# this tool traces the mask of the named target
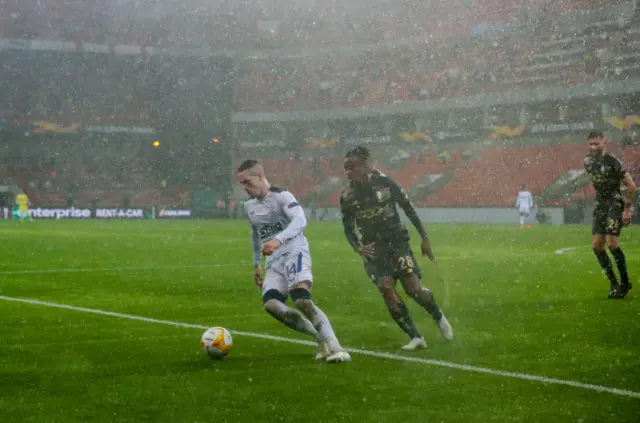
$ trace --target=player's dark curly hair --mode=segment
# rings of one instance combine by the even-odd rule
[[[599,138],[604,138],[604,136],[603,132],[599,131],[591,131],[588,136],[588,140]]]
[[[346,154],[345,158],[351,158],[353,157],[358,158],[364,161],[369,161],[371,158],[371,153],[369,149],[367,147],[363,146],[358,146],[349,150]]]

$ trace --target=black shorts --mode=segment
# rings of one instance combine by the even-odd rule
[[[623,214],[624,208],[623,204],[616,202],[608,204],[597,205],[593,213],[592,235],[605,235],[620,236],[621,231],[623,224]]]
[[[420,279],[421,277],[421,271],[412,251],[409,241],[396,241],[386,245],[376,244],[376,257],[372,259],[367,259],[364,264],[365,270],[373,282],[377,285],[379,279],[385,277],[390,277],[395,280],[402,279],[408,276],[415,275]]]

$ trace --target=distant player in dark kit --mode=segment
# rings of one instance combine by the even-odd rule
[[[593,215],[592,238],[592,246],[599,263],[610,281],[611,287],[608,298],[615,299],[624,298],[632,287],[627,271],[625,256],[619,245],[619,238],[622,227],[630,224],[635,207],[637,188],[632,178],[618,159],[605,151],[605,141],[602,132],[591,132],[588,137],[590,152],[584,159],[585,170],[591,177],[596,194],[596,201]],[[615,260],[620,276],[620,281],[617,280],[611,261],[605,250],[605,245],[609,249]],[[626,185],[628,192],[628,199],[624,198],[621,192],[621,184]]]
[[[421,252],[433,262],[435,261],[428,236],[407,194],[396,181],[373,168],[369,150],[365,147],[359,146],[349,151],[345,157],[344,168],[350,183],[342,193],[340,201],[345,234],[352,248],[363,257],[366,271],[379,290],[392,317],[398,325],[412,340],[402,348],[407,351],[426,347],[425,341],[416,328],[403,301],[395,290],[396,281],[400,280],[406,293],[430,314],[438,326],[443,337],[447,340],[454,338],[452,328],[438,306],[431,291],[420,285],[421,271],[410,246],[408,229],[401,223],[396,204],[400,205],[421,236]]]

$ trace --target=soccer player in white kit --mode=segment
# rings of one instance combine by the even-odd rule
[[[309,244],[303,233],[307,223],[303,209],[292,194],[288,191],[271,186],[265,176],[263,167],[256,160],[246,160],[237,168],[236,177],[251,198],[244,205],[246,214],[250,219],[253,247],[254,282],[261,287],[264,309],[275,318],[290,328],[313,337],[318,341],[317,360],[324,360],[330,363],[350,362],[350,355],[341,347],[325,313],[315,305],[311,298],[311,290],[313,282]],[[285,301],[290,296],[295,305],[295,309],[287,306]],[[266,256],[264,280],[262,276],[262,255]]]
[[[520,214],[520,227],[523,228],[524,226],[525,218],[529,218],[532,208],[533,210],[534,204],[532,194],[526,189],[526,185],[523,185],[521,191],[519,191],[517,199],[516,206]],[[528,226],[530,229],[531,225],[529,222]]]

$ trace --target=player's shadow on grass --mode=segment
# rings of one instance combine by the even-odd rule
[[[267,367],[278,368],[295,367],[300,368],[306,365],[316,365],[323,364],[315,361],[312,354],[278,352],[274,350],[272,354],[250,355],[236,354],[228,356],[222,359],[214,359],[198,353],[184,357],[163,361],[159,366],[159,362],[147,363],[141,362],[123,363],[119,365],[99,366],[78,372],[68,371],[64,374],[76,373],[77,377],[98,374],[104,379],[140,375],[171,375],[195,373],[199,373],[205,370],[216,369],[226,372],[245,372],[258,371]]]
[[[166,363],[165,368],[180,371],[195,371],[210,368],[218,368],[233,371],[246,372],[248,368],[252,368],[259,369],[265,366],[281,368],[291,366],[298,367],[306,365],[315,365],[322,364],[315,361],[313,356],[314,350],[311,349],[308,353],[294,352],[289,353],[275,350],[271,353],[265,354],[253,354],[249,352],[245,354],[236,354],[230,355],[222,359],[215,359],[207,357],[203,355],[189,361],[179,361]]]

